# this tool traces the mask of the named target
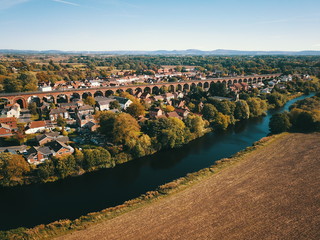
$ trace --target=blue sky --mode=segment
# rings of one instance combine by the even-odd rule
[[[0,0],[0,49],[65,50],[153,50],[165,49],[169,50],[196,49],[207,50],[222,49],[255,50],[320,50],[320,0],[194,0],[130,0],[4,0]]]

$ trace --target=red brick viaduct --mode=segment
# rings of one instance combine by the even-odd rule
[[[40,102],[49,100],[54,103],[61,102],[70,102],[71,99],[76,98],[82,99],[88,96],[109,96],[118,91],[126,91],[132,94],[136,93],[137,91],[155,93],[162,87],[167,87],[169,92],[182,91],[187,91],[196,86],[200,87],[206,90],[210,88],[210,84],[219,82],[228,85],[244,82],[250,84],[261,82],[264,80],[275,78],[280,76],[282,74],[268,74],[266,75],[260,75],[237,77],[216,78],[201,80],[195,80],[179,82],[164,82],[151,84],[129,85],[109,86],[103,87],[89,88],[54,90],[56,91],[42,92],[39,91],[35,92],[6,93],[0,94],[0,99],[8,101],[9,104],[18,103],[22,108],[26,108],[29,102],[32,101]]]

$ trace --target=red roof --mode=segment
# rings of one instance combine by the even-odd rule
[[[34,121],[29,123],[29,128],[34,128],[45,127],[46,126],[46,122],[44,121]]]

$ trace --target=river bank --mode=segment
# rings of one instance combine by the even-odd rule
[[[204,136],[193,141],[183,147],[160,152],[155,154],[122,164],[114,168],[104,169],[73,178],[69,178],[51,183],[8,188],[0,188],[0,209],[1,213],[0,224],[1,230],[7,230],[19,227],[33,227],[40,224],[46,224],[61,219],[76,219],[91,212],[101,211],[106,208],[120,205],[129,199],[134,199],[147,192],[152,191],[159,186],[184,176],[191,172],[195,172],[210,166],[217,160],[228,157],[244,149],[265,136],[269,133],[269,121],[273,113],[287,110],[291,104],[308,96],[302,96],[288,102],[283,108],[269,111],[267,116],[248,120],[238,123],[233,127],[224,132],[216,133],[209,133]],[[19,199],[23,199],[22,203]]]
[[[61,236],[57,239],[101,239],[102,235],[106,239],[137,239],[147,235],[157,239],[165,239],[169,237],[178,236],[187,239],[203,238],[204,235],[216,236],[223,239],[229,239],[236,236],[245,236],[251,239],[260,239],[271,235],[276,236],[296,237],[303,233],[307,233],[311,237],[319,233],[313,226],[317,225],[307,225],[296,219],[298,213],[290,210],[298,206],[290,203],[300,204],[303,215],[315,223],[320,223],[320,219],[309,216],[311,211],[303,211],[306,206],[305,200],[312,199],[312,203],[308,203],[308,208],[317,208],[318,200],[308,196],[320,191],[316,176],[320,166],[317,161],[320,147],[319,142],[320,137],[319,133],[309,134],[293,134],[283,133],[283,134],[266,137],[230,158],[222,159],[212,166],[173,181],[161,186],[155,191],[150,191],[135,199],[130,200],[119,206],[92,213],[74,220],[60,220],[47,225],[40,225],[31,229],[19,229],[3,232],[0,239],[46,239]],[[289,229],[286,224],[272,224],[273,215],[277,215],[276,222],[281,223],[283,217],[295,219]],[[243,224],[241,229],[223,233],[223,226],[238,225],[239,221]],[[243,215],[246,219],[233,217],[237,222],[231,221],[226,215]],[[201,226],[211,223],[218,222],[221,223],[204,229]],[[277,227],[277,231],[265,231],[263,230]],[[256,231],[245,231],[250,226]],[[256,222],[248,225],[247,221]],[[281,209],[278,213],[274,208]],[[196,217],[197,221],[189,220]],[[260,218],[265,221],[255,221]],[[235,200],[234,204],[239,208],[230,203]],[[250,207],[254,213],[250,214]],[[271,181],[273,185],[267,185]],[[283,233],[280,227],[284,228]],[[246,204],[241,202],[246,200]],[[300,215],[298,219],[302,219]]]
[[[216,161],[216,164],[208,168],[203,169],[197,172],[188,174],[184,177],[178,179],[164,185],[160,186],[157,190],[149,191],[137,198],[127,201],[120,205],[97,212],[90,213],[75,220],[61,220],[45,225],[40,225],[31,229],[21,228],[3,232],[0,235],[1,239],[13,239],[17,238],[26,239],[41,239],[64,234],[68,232],[85,228],[92,224],[101,222],[101,221],[114,218],[122,214],[149,204],[181,191],[212,175],[217,173],[227,167],[237,163],[245,157],[255,153],[259,150],[275,141],[275,140],[280,139],[287,135],[286,133],[283,134],[266,137],[255,143],[250,147],[249,147],[230,158],[221,159],[220,161]]]

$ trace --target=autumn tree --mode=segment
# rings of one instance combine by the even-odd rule
[[[266,113],[268,106],[266,101],[259,98],[249,98],[247,101],[247,103],[249,107],[250,113],[250,117],[258,117],[262,115],[266,114]]]
[[[87,98],[83,99],[84,104],[92,106],[95,106],[96,102],[94,98],[95,97],[89,96]]]
[[[29,172],[30,172],[30,167],[29,165],[21,155],[14,154],[3,152],[1,153],[0,154],[0,183],[3,185],[11,185],[17,183],[23,183],[23,176]]]
[[[126,111],[131,115],[136,118],[138,118],[140,116],[144,116],[145,114],[145,109],[143,105],[139,102],[135,102],[131,104],[129,105],[131,106],[127,107]]]
[[[235,105],[234,116],[235,118],[240,120],[247,119],[250,117],[250,110],[248,105],[246,101],[242,100],[238,100]]]

